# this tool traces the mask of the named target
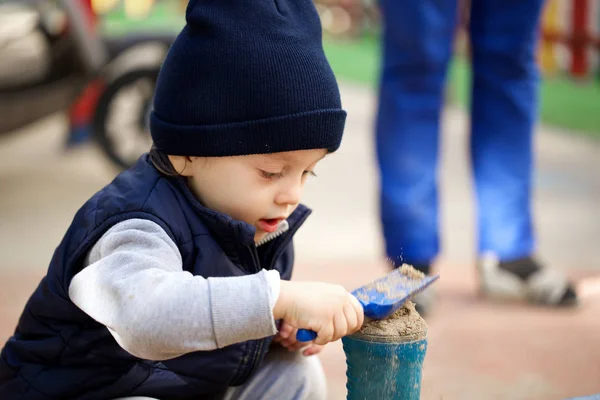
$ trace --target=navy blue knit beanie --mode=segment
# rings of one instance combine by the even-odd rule
[[[172,46],[161,69],[156,90],[154,110],[151,116],[151,134],[156,147],[167,154],[193,156],[227,156],[269,153],[320,148],[335,151],[340,145],[347,112],[342,110],[338,85],[323,51],[321,24],[312,0],[191,0],[186,11],[186,25]]]

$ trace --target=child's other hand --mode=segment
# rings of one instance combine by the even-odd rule
[[[309,356],[317,354],[321,352],[323,346],[315,344],[311,342],[301,342],[297,341],[296,336],[298,330],[290,325],[282,321],[281,327],[279,331],[273,340],[274,342],[278,343],[283,347],[291,351],[297,351],[301,349],[307,347],[303,352],[303,356]]]
[[[309,329],[315,331],[318,336],[313,343],[323,345],[355,332],[361,328],[364,320],[363,310],[358,300],[341,286],[316,282],[291,282],[282,280],[280,294],[273,311],[275,319],[283,319],[285,323],[295,328]]]
[[[273,340],[274,342],[278,343],[283,347],[291,351],[296,351],[311,344],[306,342],[298,342],[296,338],[297,329],[293,327],[285,322],[282,322],[279,330]]]

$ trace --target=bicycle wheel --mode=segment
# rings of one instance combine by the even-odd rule
[[[130,70],[110,83],[102,94],[98,102],[93,124],[93,131],[94,137],[107,157],[120,169],[130,168],[142,154],[150,149],[152,142],[149,129],[149,116],[152,106],[155,86],[159,71],[157,67]]]

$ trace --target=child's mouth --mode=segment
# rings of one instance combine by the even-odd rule
[[[276,231],[282,219],[280,218],[275,218],[273,219],[262,219],[258,221],[258,228],[266,232],[271,233]]]

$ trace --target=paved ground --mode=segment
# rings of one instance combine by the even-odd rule
[[[600,206],[600,143],[544,129],[537,141],[539,171],[536,182],[535,210],[538,217],[539,251],[545,259],[577,280],[583,295],[583,305],[577,310],[569,312],[518,306],[514,304],[492,304],[478,297],[474,270],[474,234],[470,182],[466,159],[467,130],[464,115],[457,110],[447,110],[445,118],[442,203],[443,251],[438,265],[443,277],[437,285],[439,305],[429,319],[429,348],[424,370],[422,399],[558,399],[600,392]],[[0,341],[4,341],[11,333],[24,303],[44,272],[53,251],[78,207],[92,194],[110,180],[114,172],[91,145],[66,152],[62,150],[62,118],[51,118],[38,125],[0,140]],[[381,243],[378,229],[376,199],[377,180],[372,150],[371,129],[374,103],[373,94],[359,87],[343,86],[343,97],[349,116],[347,131],[341,151],[327,158],[319,170],[319,178],[309,184],[304,200],[316,210],[296,239],[298,260],[296,279],[317,279],[341,283],[351,289],[383,272],[380,261]],[[339,342],[327,347],[322,356],[330,386],[330,400],[345,399],[345,359]]]

